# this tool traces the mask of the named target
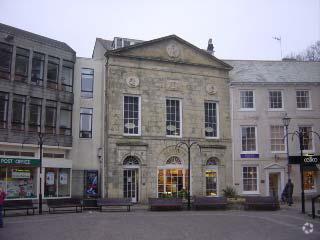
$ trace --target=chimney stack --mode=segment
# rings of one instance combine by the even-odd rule
[[[214,48],[211,37],[208,42],[207,52],[212,55],[214,55],[214,51],[215,53]]]

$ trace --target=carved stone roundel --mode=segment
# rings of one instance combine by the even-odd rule
[[[209,84],[206,86],[206,90],[208,94],[213,95],[217,93],[215,86],[213,84]]]
[[[172,43],[167,46],[167,51],[168,55],[172,58],[176,58],[179,57],[180,53],[180,49],[179,48],[176,44]]]
[[[134,88],[139,86],[139,78],[135,76],[131,76],[127,77],[126,81],[128,86]]]

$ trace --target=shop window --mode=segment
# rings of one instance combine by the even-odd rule
[[[46,100],[46,107],[45,124],[45,132],[51,134],[55,134],[56,130],[56,120],[57,106],[57,102],[53,101]]]
[[[169,136],[175,136],[180,137],[181,135],[182,122],[181,121],[181,104],[180,100],[176,99],[166,99],[166,135]]]
[[[70,61],[63,60],[62,75],[62,80],[61,78],[62,86],[62,90],[69,92],[72,92],[73,86],[73,73],[74,63]]]
[[[7,128],[8,108],[9,95],[8,93],[0,92],[0,128]]]
[[[314,171],[305,171],[303,172],[304,178],[304,190],[307,191],[316,191],[316,172]]]
[[[80,138],[92,138],[92,119],[93,109],[91,108],[81,108],[80,111]]]
[[[93,89],[94,75],[94,71],[93,69],[83,68],[81,71],[81,97],[84,98],[92,98],[93,96]]]
[[[15,167],[0,167],[0,186],[3,186],[6,191],[7,195],[6,199],[15,199],[36,198],[37,194],[37,168]]]
[[[44,70],[45,55],[41,53],[34,52],[33,54],[32,63],[32,69],[31,80],[31,84],[42,86],[43,86]]]
[[[44,196],[47,198],[66,197],[70,197],[70,169],[60,168],[45,168],[45,187]]]
[[[71,134],[72,125],[71,127],[72,121],[72,106],[71,104],[61,103],[60,110],[60,134],[62,135],[66,135],[70,136]]]
[[[123,105],[124,113],[124,123],[123,121],[124,127],[124,134],[133,135],[139,135],[140,133],[140,97],[138,96],[124,96],[124,107]]]
[[[212,169],[207,169],[205,174],[206,178],[206,196],[217,196],[217,171]]]
[[[42,106],[42,100],[38,98],[34,98],[32,97],[30,98],[29,107],[29,131],[40,132],[41,128],[41,124]]]
[[[4,43],[0,43],[0,78],[9,80],[10,78],[11,69],[12,55],[12,51],[13,47]]]
[[[158,172],[158,197],[165,197],[169,196],[170,197],[183,197],[188,185],[187,178],[187,170],[173,168],[175,169],[159,169]]]
[[[17,130],[24,130],[25,126],[25,114],[26,102],[26,98],[25,96],[17,95],[13,95],[12,112],[12,129]]]
[[[58,84],[59,68],[59,58],[54,57],[50,56],[48,57],[47,76],[47,88],[53,89],[57,89]]]
[[[29,50],[17,47],[16,52],[15,74],[15,79],[16,81],[25,82],[27,81],[28,76],[29,58],[30,52]]]

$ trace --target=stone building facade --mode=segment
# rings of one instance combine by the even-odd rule
[[[64,43],[0,23],[0,184],[7,192],[7,199],[37,199],[40,188],[45,198],[71,197],[72,161],[70,157],[70,152],[72,145],[72,123],[73,93],[73,73],[76,54],[74,50]],[[42,186],[40,186],[40,173],[39,132],[43,138]]]
[[[239,194],[246,195],[280,196],[288,180],[288,169],[294,185],[294,196],[298,198],[301,192],[300,170],[298,164],[288,166],[286,141],[285,137],[286,131],[282,120],[286,114],[291,119],[288,129],[289,134],[301,130],[307,132],[314,131],[320,133],[320,62],[271,61],[226,60],[234,68],[230,73],[231,84],[230,89],[233,144],[233,182]],[[319,169],[314,166],[304,168],[304,186],[306,198],[320,192],[320,180]],[[316,134],[310,133],[304,139],[305,150],[304,154],[320,155],[320,140]],[[298,138],[289,135],[289,156],[300,156],[300,151]]]
[[[188,141],[197,142],[199,149],[195,144],[191,150],[191,194],[212,196],[221,195],[222,189],[231,184],[232,172],[230,102],[229,103],[228,73],[231,67],[222,61],[176,36],[173,35],[106,52],[105,149],[106,193],[107,197],[129,197],[135,202],[145,202],[150,197],[156,197],[166,195],[176,196],[184,192],[187,188],[188,159],[186,147],[175,147],[180,141]]]

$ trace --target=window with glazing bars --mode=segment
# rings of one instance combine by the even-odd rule
[[[254,96],[253,91],[249,90],[242,90],[244,91],[240,91],[240,107],[243,109],[253,109],[254,107]]]
[[[296,92],[297,108],[300,109],[309,109],[310,107],[310,100],[309,91],[307,90],[299,90],[297,91]]]
[[[217,103],[213,102],[206,102],[204,103],[205,113],[205,136],[208,137],[217,137]]]
[[[246,151],[250,152],[252,151],[256,151],[256,135],[255,126],[243,126],[242,128],[241,126],[242,140],[242,151],[246,152]]]
[[[59,58],[54,57],[50,56],[48,57],[47,74],[47,88],[53,89],[57,89],[58,85],[59,67]]]
[[[139,124],[140,121],[139,116],[139,110],[140,112],[139,105],[139,99],[141,99],[137,96],[124,96],[124,134],[131,134],[136,135],[140,133]]]
[[[272,109],[281,109],[283,108],[282,99],[282,91],[276,90],[272,90],[274,91],[269,91],[269,108]]]
[[[181,134],[181,126],[180,107],[180,100],[176,99],[166,99],[166,135],[169,136],[180,136]]]

